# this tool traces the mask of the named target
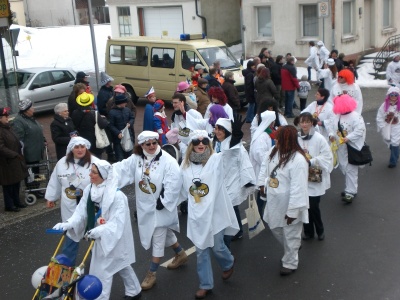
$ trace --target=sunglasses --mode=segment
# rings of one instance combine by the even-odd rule
[[[400,95],[397,93],[390,93],[389,96],[392,97],[397,97]]]
[[[153,146],[158,144],[158,142],[154,141],[156,142],[150,142],[152,143],[148,142],[150,143],[146,143],[144,144],[148,147],[150,147],[152,144]]]
[[[194,146],[198,146],[201,142],[204,145],[209,145],[209,141],[210,142],[208,138],[203,138],[202,140],[196,139],[192,140],[193,147]]]

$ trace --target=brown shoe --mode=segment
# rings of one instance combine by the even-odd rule
[[[156,272],[154,272],[148,271],[145,278],[141,284],[142,291],[143,290],[148,290],[152,288],[155,285],[156,281]]]
[[[205,289],[200,289],[196,292],[195,297],[195,299],[202,299],[206,298],[207,295],[213,292],[212,291],[210,288],[209,290]]]
[[[224,280],[228,280],[232,275],[234,271],[234,270],[235,258],[232,266],[229,270],[223,272],[222,275],[222,279]]]
[[[187,262],[188,258],[188,257],[183,248],[178,254],[177,253],[171,263],[167,265],[167,269],[176,269]]]

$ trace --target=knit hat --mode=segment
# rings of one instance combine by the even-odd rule
[[[0,117],[3,116],[9,116],[10,108],[8,107],[0,107]]]
[[[109,82],[113,82],[111,81],[115,80],[106,73],[105,72],[101,72],[100,75],[100,85],[103,86],[107,84]]]
[[[126,96],[124,95],[126,94],[120,94],[115,96],[115,100],[114,100],[116,105],[122,104],[123,103],[127,103],[128,100]]]
[[[102,179],[106,180],[108,177],[109,172],[110,174],[110,170],[112,170],[112,166],[111,165],[108,161],[104,160],[98,160],[92,164],[97,167],[97,168],[100,174]]]
[[[336,65],[335,64],[335,63],[334,59],[330,58],[327,60],[327,64],[330,66]]]
[[[228,132],[232,133],[232,124],[230,119],[226,118],[219,118],[216,123],[215,125],[221,126],[221,127],[225,128]]]
[[[179,83],[177,87],[176,91],[179,92],[183,91],[190,87],[190,85],[185,81],[183,81]]]
[[[78,71],[80,72],[77,72],[76,77],[76,79],[84,79],[85,77],[89,77],[89,75],[82,71]]]
[[[83,92],[83,93],[79,95],[76,99],[76,101],[79,105],[84,106],[88,106],[92,104],[94,100],[94,95],[90,93]]]
[[[20,100],[18,106],[20,111],[23,112],[24,112],[31,108],[32,104],[32,101],[29,99],[22,99],[24,100]]]
[[[144,97],[148,98],[150,95],[155,94],[155,91],[153,85],[144,96]]]
[[[302,81],[307,81],[308,77],[307,75],[302,75],[301,80]]]
[[[153,109],[155,112],[160,110],[164,105],[164,101],[163,101],[159,99],[156,101],[155,102],[153,106]]]
[[[86,147],[88,149],[90,149],[91,145],[91,144],[87,139],[77,136],[79,137],[73,137],[71,138],[69,143],[67,147],[66,154],[67,155],[71,152],[74,147],[78,145],[82,145]]]
[[[191,131],[189,136],[191,141],[196,139],[203,138],[209,138],[207,131],[203,130],[194,130],[192,131]]]
[[[144,131],[138,135],[138,144],[142,144],[146,142],[146,141],[153,140],[153,139],[158,140],[159,138],[159,134],[157,132],[149,131]]]
[[[196,64],[195,66],[195,70],[204,69],[202,70],[206,69],[206,67],[200,64]]]
[[[114,88],[114,92],[123,93],[123,94],[127,92],[126,88],[122,85],[116,85]]]
[[[178,141],[178,136],[179,130],[178,128],[174,128],[170,130],[166,133],[166,137],[167,139],[169,144],[176,144]]]

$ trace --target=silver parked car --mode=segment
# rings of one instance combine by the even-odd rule
[[[37,112],[52,110],[56,104],[63,102],[67,102],[69,95],[71,94],[75,79],[75,72],[69,69],[55,68],[26,68],[22,69],[18,69],[14,72],[7,73],[8,82],[10,89],[11,98],[12,98],[13,90],[18,89],[19,96],[20,100],[29,98],[34,104],[35,110]],[[12,103],[7,103],[12,109],[12,113],[16,113],[15,109],[16,105],[15,101],[13,99]],[[1,94],[4,94],[4,79],[0,78],[0,86]]]

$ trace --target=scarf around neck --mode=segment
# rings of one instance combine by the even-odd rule
[[[190,153],[189,160],[194,163],[196,164],[205,163],[209,158],[211,154],[210,150],[209,148],[205,148],[207,149],[202,153],[198,153],[193,151]]]

